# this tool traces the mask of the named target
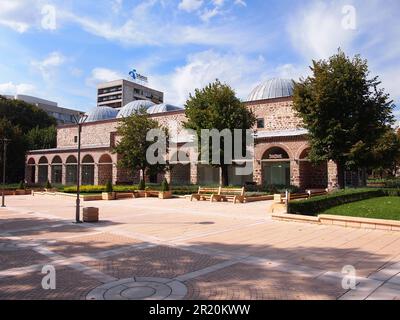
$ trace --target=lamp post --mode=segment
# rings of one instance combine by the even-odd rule
[[[6,161],[7,157],[6,156],[7,149],[7,145],[9,142],[11,140],[4,137],[2,140],[3,142],[3,179],[2,198],[2,203],[1,207],[5,207],[5,186],[6,178],[5,180],[6,170]]]
[[[81,138],[82,124],[86,121],[87,117],[87,115],[80,115],[78,116],[74,115],[74,119],[78,126],[78,145],[77,150],[78,154],[77,173],[77,190],[76,207],[76,211],[75,222],[78,223],[83,223],[80,219],[80,172],[81,144]]]

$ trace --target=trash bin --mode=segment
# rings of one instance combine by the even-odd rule
[[[98,222],[99,218],[99,209],[96,207],[84,207],[83,210],[83,221],[86,222]]]

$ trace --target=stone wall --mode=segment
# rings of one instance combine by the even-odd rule
[[[257,129],[260,131],[270,131],[285,130],[301,128],[302,126],[302,122],[293,109],[293,102],[291,98],[279,98],[275,99],[260,101],[250,102],[246,102],[245,105],[254,112],[257,118],[265,119],[264,120],[265,127]]]

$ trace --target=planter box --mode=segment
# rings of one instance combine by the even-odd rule
[[[116,198],[116,192],[102,192],[102,199],[105,200],[115,200]]]
[[[136,198],[146,197],[146,191],[137,191],[133,192],[133,197]]]
[[[158,194],[159,199],[168,199],[172,198],[172,192],[170,191],[160,191]]]
[[[25,189],[16,189],[15,191],[15,195],[26,195],[27,193]]]
[[[99,209],[95,207],[87,207],[83,208],[83,221],[86,222],[98,222],[99,218]]]

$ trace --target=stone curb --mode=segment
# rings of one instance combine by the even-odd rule
[[[371,229],[391,231],[400,231],[400,221],[393,220],[377,219],[343,216],[322,214],[317,216],[309,216],[293,214],[281,213],[275,213],[271,215],[273,220],[286,221],[313,223],[325,225],[335,225],[339,226],[371,230]]]

